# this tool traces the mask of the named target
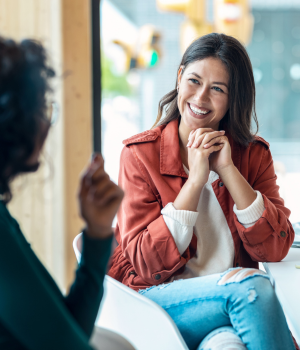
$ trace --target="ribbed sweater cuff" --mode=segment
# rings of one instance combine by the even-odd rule
[[[162,214],[167,216],[175,221],[176,221],[182,225],[189,226],[195,226],[195,224],[199,214],[198,212],[189,211],[185,210],[177,210],[173,205],[173,203],[169,203],[162,209],[161,214]]]
[[[233,210],[236,215],[238,220],[241,224],[245,226],[250,227],[256,223],[261,217],[265,209],[262,194],[258,191],[254,191],[257,193],[257,197],[253,203],[247,208],[242,210],[238,210],[236,206],[236,204],[234,204]]]

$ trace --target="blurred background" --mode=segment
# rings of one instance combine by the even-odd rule
[[[259,135],[269,141],[275,164],[281,194],[291,212],[291,222],[300,222],[300,0],[101,0],[100,15],[102,82],[102,111],[101,130],[93,130],[92,109],[92,92],[91,1],[84,0],[0,0],[0,35],[19,40],[26,38],[37,38],[46,46],[57,75],[54,84],[55,93],[53,97],[58,107],[58,117],[46,143],[42,166],[38,173],[17,179],[13,184],[14,198],[9,207],[21,225],[23,230],[36,253],[50,271],[60,286],[66,289],[73,277],[76,262],[71,242],[79,232],[83,224],[78,215],[76,196],[80,172],[89,161],[93,148],[93,135],[101,132],[103,153],[108,173],[117,183],[122,140],[152,127],[156,119],[159,100],[175,86],[177,70],[184,50],[196,37],[215,31],[233,35],[245,44],[252,62],[256,85],[257,113],[260,126]]]

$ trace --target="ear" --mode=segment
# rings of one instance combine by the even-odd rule
[[[183,73],[185,67],[182,65],[181,65],[178,71],[177,82],[179,85],[181,82],[181,80]]]

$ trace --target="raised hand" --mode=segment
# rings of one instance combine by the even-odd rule
[[[112,234],[112,222],[116,214],[124,195],[123,191],[113,182],[110,179],[104,168],[104,161],[101,155],[96,154],[92,162],[83,173],[81,178],[78,196],[81,216],[86,223],[86,234],[93,238],[106,238]]]

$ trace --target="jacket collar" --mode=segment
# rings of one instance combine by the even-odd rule
[[[183,166],[181,157],[180,152],[179,138],[178,131],[179,119],[169,122],[163,130],[161,135],[160,164],[160,173],[166,175],[171,175],[183,177],[188,179],[188,175],[185,172]]]

